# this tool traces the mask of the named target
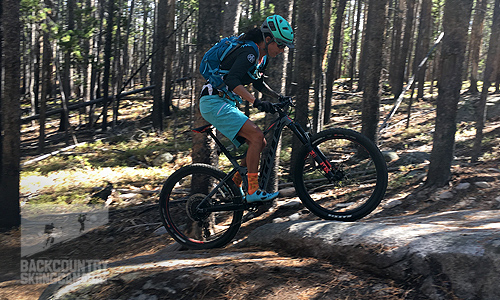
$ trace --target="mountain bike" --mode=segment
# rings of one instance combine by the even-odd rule
[[[388,181],[388,175],[385,159],[375,144],[362,134],[349,129],[339,128],[331,128],[312,135],[291,119],[289,114],[295,105],[291,97],[280,97],[280,103],[272,103],[279,117],[263,132],[268,136],[272,134],[270,149],[262,158],[259,180],[259,187],[264,190],[271,176],[274,159],[282,131],[287,126],[302,144],[294,164],[291,168],[292,179],[297,194],[304,206],[317,216],[326,220],[353,221],[363,218],[373,211],[381,201],[385,193]],[[229,159],[233,169],[227,173],[211,165],[197,163],[182,167],[169,176],[162,188],[159,200],[160,215],[165,228],[176,241],[187,248],[196,249],[205,249],[225,246],[235,237],[242,223],[242,217],[245,210],[256,210],[261,203],[246,203],[241,189],[231,180],[238,171],[243,179],[242,189],[246,191],[248,184],[246,168],[237,163],[244,155],[234,155],[223,145],[214,132],[214,128],[210,124],[193,130],[194,132],[208,134],[216,143],[220,151]]]

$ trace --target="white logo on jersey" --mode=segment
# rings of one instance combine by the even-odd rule
[[[254,54],[248,54],[247,58],[249,62],[253,64],[254,63],[256,59]]]

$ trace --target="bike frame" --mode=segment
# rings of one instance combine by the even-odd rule
[[[325,174],[326,178],[331,181],[338,179],[340,175],[337,173],[338,168],[330,163],[326,157],[317,147],[312,144],[310,137],[310,133],[305,131],[299,124],[290,119],[285,109],[275,104],[275,107],[280,116],[263,132],[265,136],[275,127],[270,146],[269,152],[262,158],[262,164],[259,179],[259,187],[264,190],[270,179],[274,163],[274,159],[283,129],[287,127],[295,134],[302,144],[308,146],[309,153],[318,164]],[[207,125],[198,130],[194,130],[200,133],[205,132],[214,139],[220,150],[229,160],[234,167],[224,178],[206,197],[196,208],[204,212],[244,210],[253,206],[247,203],[237,204],[225,204],[202,208],[203,204],[214,195],[216,190],[220,188],[225,182],[232,179],[236,172],[240,173],[243,179],[244,186],[248,188],[247,168],[240,165],[236,160],[244,157],[246,153],[241,156],[233,156],[214,134],[212,125]],[[286,108],[292,103],[285,103]]]

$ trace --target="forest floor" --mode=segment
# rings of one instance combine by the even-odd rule
[[[21,188],[23,209],[31,203],[53,203],[60,206],[89,200],[89,195],[110,182],[115,188],[108,199],[108,223],[87,231],[73,239],[52,245],[47,250],[31,255],[29,260],[66,259],[96,259],[110,264],[171,249],[174,242],[167,234],[159,235],[154,233],[162,226],[156,204],[158,190],[167,176],[181,166],[189,163],[189,139],[179,138],[189,127],[189,107],[181,105],[181,110],[166,120],[166,134],[157,134],[148,129],[149,99],[136,105],[130,100],[121,114],[132,118],[120,123],[114,131],[90,135],[86,130],[74,131],[78,142],[89,141],[81,146],[58,152],[43,160],[30,162],[35,157],[37,131],[29,126],[23,127],[23,170]],[[204,267],[182,268],[165,268],[164,281],[182,280],[188,283],[176,299],[424,299],[413,286],[403,282],[377,276],[348,266],[340,261],[329,261],[308,257],[298,257],[272,249],[243,248],[237,242],[222,249],[203,251],[184,250],[172,253],[172,257],[192,262],[192,266],[198,266],[202,260]],[[431,149],[435,104],[432,99],[423,99],[413,103],[410,127],[406,129],[406,107],[404,103],[380,138],[380,149],[397,153],[400,157],[389,163],[390,181],[386,197],[381,204],[367,219],[467,209],[491,210],[500,208],[500,142],[500,95],[490,96],[492,114],[486,124],[482,155],[477,163],[470,163],[471,147],[475,133],[472,110],[473,97],[464,93],[460,108],[457,125],[457,141],[450,185],[438,190],[426,190],[422,188]],[[49,284],[22,284],[19,278],[19,249],[21,241],[20,229],[0,233],[0,266],[0,299],[37,299]],[[360,130],[360,98],[340,95],[334,101],[332,120],[335,126]],[[299,210],[305,220],[317,219],[300,207],[283,209],[270,208],[259,216],[243,224],[235,240],[241,241],[255,228],[279,218],[284,219]],[[128,284],[112,284],[87,296],[97,299],[140,299],[129,293],[133,287]],[[48,150],[54,151],[65,147],[62,138],[64,134],[53,131],[49,136]],[[227,259],[219,272],[211,272],[205,267],[220,265],[220,256],[243,254],[253,259]],[[382,119],[392,110],[393,100],[382,101]],[[165,149],[174,156],[169,162],[155,164],[155,159],[165,153]],[[129,284],[147,286],[147,277],[143,280],[134,280]],[[461,190],[455,188],[461,183],[471,183],[469,188]],[[446,191],[453,191],[451,198],[442,196]],[[55,120],[49,128],[57,129]],[[282,168],[284,181],[287,170]],[[282,157],[288,156],[285,148]],[[159,293],[157,299],[164,299]]]

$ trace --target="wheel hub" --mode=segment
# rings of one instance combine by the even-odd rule
[[[202,206],[198,208],[198,207],[202,202],[205,199],[206,195],[202,194],[192,194],[187,201],[186,206],[186,210],[188,215],[191,220],[196,221],[202,221],[206,220],[209,216],[211,212],[204,212],[199,209],[206,207],[210,205],[209,201],[206,201]]]

